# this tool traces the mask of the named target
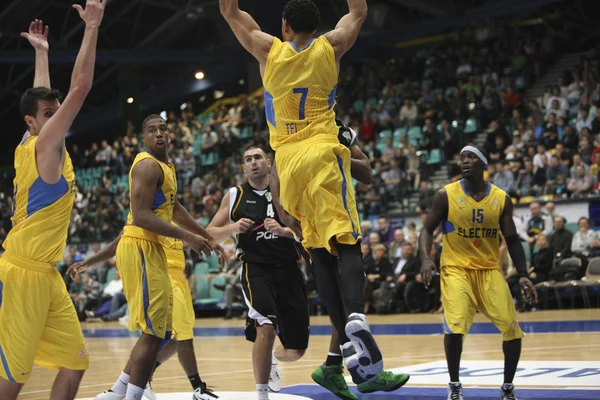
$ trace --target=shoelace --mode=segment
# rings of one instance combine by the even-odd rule
[[[213,398],[218,399],[219,397],[213,392],[211,388],[210,389],[204,381],[201,386],[201,392],[202,394],[206,394]]]
[[[460,400],[461,398],[461,396],[460,387],[456,387],[452,386],[451,389],[451,397],[450,395],[451,400]]]

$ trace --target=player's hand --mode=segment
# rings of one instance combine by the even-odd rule
[[[538,303],[538,295],[536,289],[532,283],[528,278],[520,278],[519,283],[522,289],[525,291],[526,295],[526,302],[533,305]]]
[[[195,251],[200,255],[203,255],[209,258],[213,249],[209,241],[203,237],[199,235],[193,234],[190,233],[185,239],[185,243],[191,247]]]
[[[433,261],[434,260],[428,259],[424,261],[423,260],[421,267],[420,272],[422,279],[423,283],[424,283],[426,288],[429,288],[431,282],[431,278],[435,273],[435,265]]]
[[[302,241],[303,239],[301,226],[300,222],[288,213],[286,212],[282,212],[284,213],[280,213],[279,217],[285,226],[291,229],[294,234],[298,240]]]
[[[43,21],[36,19],[30,23],[29,32],[22,32],[21,36],[27,39],[35,50],[39,52],[39,50],[48,52],[49,48],[48,40],[49,27],[46,25],[44,28]]]
[[[217,256],[221,267],[223,270],[226,268],[228,260],[226,253],[223,247],[217,243],[211,240],[210,244]]]
[[[68,274],[73,280],[80,273],[88,269],[88,264],[84,261],[82,262],[77,262],[68,267],[66,274]]]
[[[264,226],[267,231],[281,236],[284,228],[274,219],[270,218],[266,218],[264,221]]]
[[[241,218],[241,219],[237,221],[234,225],[234,234],[239,234],[244,233],[250,229],[254,223],[255,222],[247,218]]]
[[[77,10],[81,18],[85,23],[87,27],[91,27],[95,28],[99,27],[103,18],[105,8],[107,0],[86,0],[85,9],[77,4],[73,4],[73,8]]]

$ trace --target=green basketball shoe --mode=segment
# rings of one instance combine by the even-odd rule
[[[378,391],[390,392],[394,391],[398,389],[408,382],[410,376],[407,374],[395,374],[389,371],[382,371],[375,380],[367,383],[359,384],[357,387],[360,393],[372,393]]]
[[[326,366],[326,364],[323,364],[314,371],[311,376],[314,381],[321,386],[334,394],[339,398],[345,400],[358,400],[358,397],[350,391],[343,375],[343,368],[341,364],[339,365]]]

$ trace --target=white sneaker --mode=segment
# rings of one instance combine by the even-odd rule
[[[383,369],[384,364],[382,355],[370,331],[365,314],[352,313],[349,317],[344,331],[354,347],[361,367],[358,372],[362,377],[366,381],[374,380]]]
[[[218,399],[219,397],[206,387],[206,384],[202,384],[204,385],[200,388],[196,389],[193,395],[193,399],[191,400],[209,400]]]
[[[93,399],[96,400],[124,400],[126,395],[122,395],[112,391],[113,390],[108,390],[98,395]]]
[[[277,393],[280,392],[281,388],[281,376],[280,376],[277,364],[272,364],[269,381],[268,384],[268,388],[272,391]]]
[[[459,383],[457,384],[448,383],[447,394],[447,400],[464,400],[463,395],[462,386],[463,385]]]
[[[144,397],[148,400],[157,400],[157,396],[156,395],[153,391],[152,387],[150,383],[148,383],[145,388],[144,393]]]

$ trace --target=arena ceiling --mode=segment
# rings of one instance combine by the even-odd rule
[[[82,115],[74,129],[75,133],[83,132],[101,121],[118,118],[119,111],[115,104],[124,82],[135,81],[141,95],[153,92],[161,99],[141,106],[151,107],[213,87],[225,87],[226,82],[236,82],[247,75],[246,63],[251,61],[234,39],[218,10],[218,0],[108,0],[105,17],[100,30],[94,86],[82,111]],[[26,30],[31,19],[39,18],[50,26],[51,66],[52,86],[64,91],[68,90],[72,68],[83,33],[83,24],[68,0],[3,0],[0,10],[0,118],[5,128],[15,132],[9,135],[11,142],[22,133],[22,123],[18,113],[18,100],[23,91],[31,85],[33,78],[33,53],[26,40],[20,37],[20,32]],[[369,18],[363,29],[357,52],[372,47],[434,33],[475,22],[489,20],[497,16],[518,13],[547,13],[559,3],[572,5],[586,1],[538,0],[371,0]],[[276,34],[280,31],[280,15],[286,0],[240,0],[240,7],[251,12],[265,31]],[[345,0],[316,0],[323,16],[322,30],[331,29],[347,8]],[[196,70],[206,71],[207,79],[194,83],[193,75]]]

